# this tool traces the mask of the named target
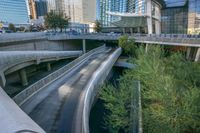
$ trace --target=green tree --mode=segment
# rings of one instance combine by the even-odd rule
[[[63,30],[63,28],[67,27],[69,23],[70,18],[69,17],[65,17],[64,18],[63,13],[61,13],[57,14],[52,11],[48,13],[45,17],[45,27],[48,29],[54,29],[56,31],[57,28],[60,28],[61,33]]]
[[[20,26],[19,31],[25,31],[25,27],[21,27]]]
[[[97,20],[95,22],[94,31],[98,33],[101,32],[102,28],[102,27],[101,23]]]
[[[191,133],[195,133],[200,132],[200,123],[199,104],[197,102],[200,97],[200,92],[198,87],[198,82],[200,71],[200,66],[193,62],[187,62],[181,54],[173,54],[168,58],[164,57],[164,52],[161,47],[155,46],[150,46],[146,54],[144,48],[140,48],[137,52],[137,59],[132,60],[137,64],[137,68],[132,71],[133,79],[140,80],[142,84],[143,112],[144,128],[144,132],[151,133],[185,133],[183,132]]]
[[[121,78],[119,88],[117,88],[112,85],[105,85],[100,93],[100,100],[101,98],[104,102],[104,105],[108,112],[105,118],[105,125],[107,126],[110,133],[117,133],[121,130],[122,130],[126,133],[128,133],[130,130],[131,121],[130,116],[130,108],[131,98],[130,100],[131,90],[132,90],[134,86],[133,82],[129,82],[126,80]]]
[[[124,35],[126,36],[123,36],[119,37],[118,42],[119,40],[119,45],[124,51],[124,52],[130,56],[135,56],[135,50],[137,49],[137,45],[135,44],[135,40],[133,39],[129,39],[128,36]]]
[[[9,29],[10,30],[14,32],[16,32],[16,29],[14,24],[10,23],[8,27]]]
[[[106,121],[108,126],[113,132],[118,133],[121,128],[125,129],[125,132],[131,126],[131,122],[128,120],[128,116],[130,116],[130,98],[131,100],[130,91],[132,88],[132,84],[135,80],[139,80],[141,84],[143,123],[144,132],[151,133],[200,133],[200,102],[199,104],[200,96],[200,65],[195,62],[188,62],[181,53],[173,53],[166,57],[165,52],[163,48],[158,46],[149,46],[147,53],[142,45],[141,47],[137,48],[135,58],[131,57],[130,62],[136,64],[137,68],[126,70],[122,77],[120,79],[118,88],[111,86],[104,87],[101,93],[100,97],[104,102],[106,109],[110,111],[106,116]]]

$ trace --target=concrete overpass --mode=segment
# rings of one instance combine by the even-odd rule
[[[34,64],[39,64],[43,62],[55,61],[68,58],[72,58],[80,56],[82,53],[82,51],[3,51],[5,52],[0,52],[0,84],[3,88],[5,86],[6,82],[5,75],[9,74],[16,71],[20,70],[20,74],[22,78],[21,78],[24,85],[26,85],[27,84],[26,71],[21,69]],[[49,63],[47,65],[48,69],[51,69],[51,67]]]
[[[36,32],[34,33],[17,33],[1,34],[0,37],[0,45],[3,45],[4,43],[13,42],[25,41],[38,40],[48,40],[52,41],[61,40],[95,40],[110,41],[117,41],[121,34],[103,33],[89,33],[79,34],[75,35],[67,33],[51,33],[47,34],[42,32]],[[198,35],[194,35],[174,34],[162,34],[158,35],[154,34],[150,35],[146,34],[126,34],[128,35],[130,39],[135,39],[135,41],[139,43],[150,44],[170,45],[181,46],[200,47],[200,36]]]
[[[192,36],[186,35],[175,35],[167,34],[153,35],[131,34],[126,34],[128,35],[130,39],[134,39],[135,41],[136,42],[146,44],[155,44],[164,45],[181,46],[200,47],[200,36],[196,35]],[[48,40],[73,40],[80,39],[85,40],[83,39],[89,40],[93,40],[114,41],[118,41],[118,40],[121,35],[121,34],[102,33],[85,34],[75,35],[65,34],[59,33],[61,34],[53,34],[48,36]]]
[[[18,42],[28,41],[39,40],[46,44],[52,43],[51,47],[56,45],[56,49],[63,49],[66,45],[60,44],[55,44],[56,41],[65,42],[63,41],[78,40],[82,40],[82,49],[85,54],[86,50],[86,40],[90,40],[109,41],[118,41],[118,38],[123,34],[107,33],[85,33],[74,35],[75,34],[65,33],[48,33],[48,34],[41,32],[37,32],[39,33],[18,33],[4,34],[0,35],[0,47],[7,46],[3,49],[11,48],[7,45],[14,45],[10,42]],[[182,46],[187,48],[187,58],[192,60],[199,61],[200,59],[200,35],[195,35],[175,34],[162,34],[158,35],[154,34],[147,35],[149,34],[125,34],[129,36],[129,39],[133,39],[139,44],[145,44],[147,49],[149,44],[154,44],[172,46]],[[31,49],[38,49],[38,43],[37,41],[32,45],[28,44],[26,44],[31,46],[29,47],[35,47]],[[42,47],[46,48],[45,47],[46,45]],[[25,47],[24,44],[23,47]],[[21,49],[23,49],[22,46]]]
[[[24,111],[43,129],[47,132],[60,132],[83,133],[89,133],[89,114],[95,97],[98,91],[99,85],[101,85],[106,78],[110,71],[113,66],[117,60],[121,53],[121,48],[113,49],[102,46],[87,53],[80,57],[63,67],[27,88],[12,99],[20,106],[20,108]],[[27,130],[38,131],[38,130],[28,127]],[[14,121],[19,121],[17,117],[12,116]],[[6,114],[4,111],[2,115],[9,115],[10,111]],[[7,122],[9,120],[3,119]],[[20,126],[19,124],[14,126]],[[35,127],[39,128],[38,126]]]

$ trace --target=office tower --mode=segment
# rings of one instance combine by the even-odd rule
[[[1,0],[0,9],[0,21],[11,23],[18,24],[27,24],[29,21],[28,11],[27,7],[28,3],[27,4],[25,0]]]
[[[28,6],[29,4],[28,8],[29,6],[29,11],[30,19],[37,19],[36,9],[35,4],[35,0],[28,0]]]
[[[47,13],[47,1],[45,0],[35,0],[35,5],[36,9],[37,17],[38,18],[42,16],[45,16]]]
[[[132,32],[147,33],[151,34],[154,33],[159,34],[161,31],[160,27],[161,15],[161,8],[165,6],[165,2],[162,0],[97,0],[97,5],[99,5],[97,11],[97,19],[101,22],[103,26],[116,27],[120,27],[125,29],[126,31],[126,28],[130,28],[131,33]]]
[[[200,34],[200,0],[183,0],[185,1],[181,1],[177,2],[173,1],[167,4],[166,8],[162,10],[162,33],[173,34]]]

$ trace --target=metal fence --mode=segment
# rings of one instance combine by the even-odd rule
[[[21,92],[12,99],[20,106],[32,96],[38,92],[40,90],[54,81],[61,77],[69,71],[75,66],[87,59],[94,54],[102,51],[107,47],[105,47],[105,45],[92,50],[78,58],[61,68],[45,77],[42,79],[33,84]]]

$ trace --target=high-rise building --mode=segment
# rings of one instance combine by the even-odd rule
[[[200,0],[188,0],[188,34],[200,34]]]
[[[28,6],[29,4],[28,8],[29,6],[29,11],[30,15],[29,13],[30,19],[36,20],[34,19],[37,19],[36,9],[35,4],[35,0],[28,0]]]
[[[168,6],[163,10],[162,11],[161,19],[162,21],[161,25],[162,33],[173,34],[187,34],[188,26],[188,7],[187,3],[182,3],[184,4],[179,4],[175,6]]]
[[[47,0],[47,10],[48,12],[53,11],[57,10],[56,9],[56,5],[55,0]]]
[[[35,3],[36,11],[37,15],[37,19],[38,18],[42,16],[45,16],[47,13],[47,1],[45,0],[36,0]]]
[[[74,23],[81,23],[86,24],[94,22],[96,19],[96,4],[95,0],[57,0],[55,1],[56,5],[56,12],[61,12],[66,16],[67,16],[71,18],[70,21]]]
[[[163,0],[98,0],[97,3],[98,7],[97,12],[97,18],[103,25],[104,26],[112,26],[124,28],[126,31],[126,28],[130,29],[131,32],[139,32],[152,34],[153,33],[159,34],[161,31],[160,27],[161,17],[161,8],[166,5],[165,4]]]
[[[177,1],[179,2],[171,1],[169,4],[168,2],[166,8],[162,10],[162,33],[171,34],[200,34],[200,0],[185,0],[183,1]]]
[[[0,3],[1,3],[0,6],[0,21],[11,23],[18,24],[25,24],[29,23],[29,18],[28,13],[27,4],[25,0],[1,0]]]

